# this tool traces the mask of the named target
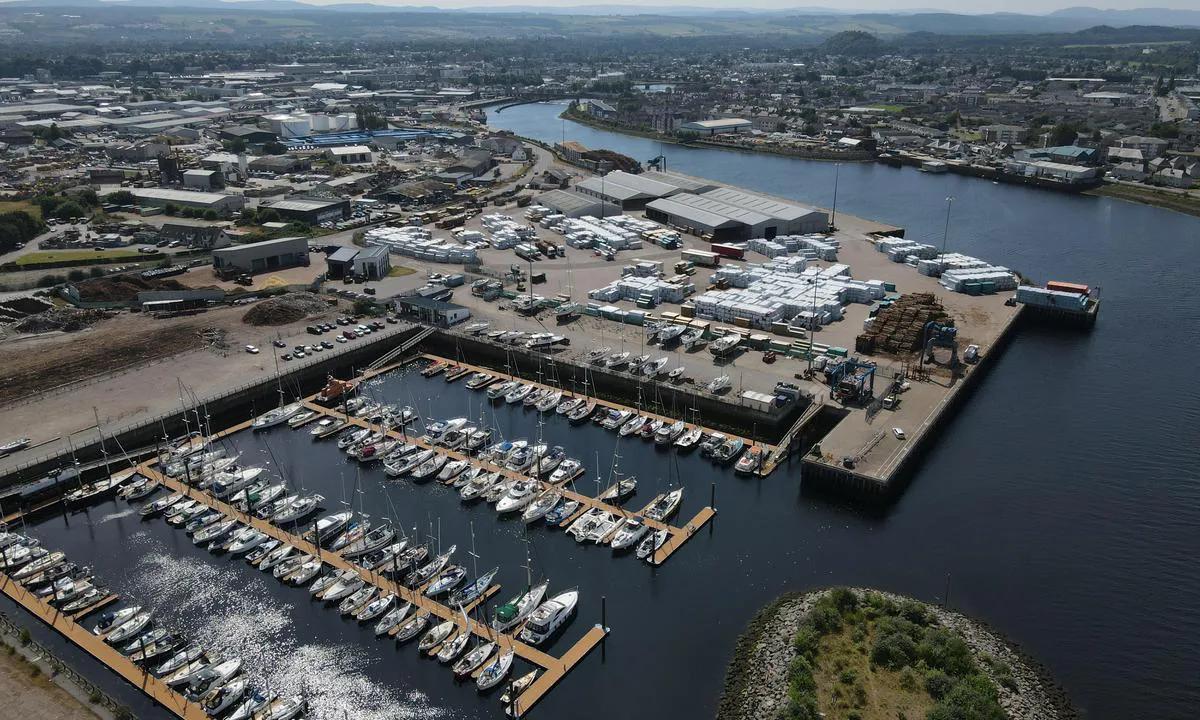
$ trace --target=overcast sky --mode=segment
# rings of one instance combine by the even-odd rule
[[[1007,12],[1042,14],[1069,7],[1085,6],[1094,8],[1123,10],[1149,7],[1185,10],[1200,10],[1200,2],[1195,0],[1133,0],[1007,0],[1001,3],[966,0],[852,0],[843,5],[839,4],[790,0],[750,0],[744,3],[733,0],[649,0],[639,3],[626,2],[604,3],[598,0],[505,0],[501,2],[489,2],[485,0],[301,0],[321,4],[336,4],[344,2],[366,2],[402,6],[430,6],[446,8],[524,6],[550,6],[558,8],[585,5],[621,6],[621,13],[631,12],[635,9],[671,6],[734,9],[742,8],[771,9],[834,7],[843,12],[904,11],[941,10],[965,14]]]

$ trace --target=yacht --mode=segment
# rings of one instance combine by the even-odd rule
[[[556,506],[545,515],[545,521],[548,526],[556,526],[568,518],[572,517],[580,506],[580,501],[573,499],[566,499]]]
[[[444,483],[451,482],[470,468],[470,463],[466,460],[454,460],[446,463],[438,474],[436,479]]]
[[[720,338],[712,342],[709,346],[709,350],[712,355],[719,358],[731,355],[741,343],[741,336],[735,333],[731,333]]]
[[[69,493],[63,498],[68,507],[78,507],[111,497],[119,491],[122,485],[132,475],[123,473],[105,478],[95,483],[85,485]]]
[[[618,411],[610,409],[606,418],[601,421],[601,426],[610,430],[615,430],[622,427],[634,417],[635,413],[631,410],[622,410]]]
[[[371,530],[360,537],[348,543],[341,548],[341,553],[344,558],[350,559],[362,557],[382,548],[391,543],[395,536],[395,531],[390,524],[385,524]]]
[[[226,499],[252,484],[265,470],[260,467],[248,467],[232,473],[222,473],[212,486],[209,491],[213,496],[219,499]]]
[[[302,696],[295,696],[282,700],[278,701],[262,716],[261,720],[292,720],[306,711],[307,707],[307,702]]]
[[[289,544],[284,544],[277,547],[265,555],[258,565],[258,569],[265,572],[292,558],[297,551],[295,547]]]
[[[728,465],[734,463],[744,448],[745,444],[744,440],[740,438],[735,437],[726,439],[713,453],[713,458],[717,463]]]
[[[415,637],[423,631],[429,623],[431,616],[428,611],[422,611],[400,626],[395,636],[397,643],[403,643]]]
[[[644,537],[637,547],[636,554],[639,559],[643,559],[652,562],[653,556],[662,546],[669,536],[669,532],[665,529],[659,529],[651,532]]]
[[[706,386],[707,391],[711,393],[716,394],[732,386],[732,382],[729,375],[722,375],[710,381]]]
[[[374,633],[376,637],[380,637],[389,633],[400,625],[404,620],[413,607],[411,603],[405,602],[405,603],[391,609],[377,622],[374,628]]]
[[[436,653],[436,657],[440,663],[446,664],[454,661],[463,653],[470,638],[472,633],[465,627],[456,629],[455,634],[450,639],[446,640]]]
[[[573,397],[562,399],[555,409],[556,414],[562,415],[566,415],[571,411],[577,408],[580,403],[584,403],[586,402],[583,398]]]
[[[357,612],[372,602],[380,591],[377,587],[365,584],[361,588],[343,598],[338,605],[338,612],[343,615],[357,615]]]
[[[425,449],[409,455],[398,458],[394,460],[389,460],[384,463],[385,472],[388,476],[397,477],[408,473],[432,459],[436,454],[434,450],[430,449]]]
[[[208,544],[214,545],[218,543],[236,528],[238,524],[236,520],[228,519],[229,520],[220,521],[202,529],[197,531],[193,536],[193,543],[198,546],[202,546]]]
[[[430,442],[435,443],[439,442],[444,434],[449,431],[461,428],[468,423],[468,419],[463,417],[435,422],[427,427],[425,433],[425,439]]]
[[[703,435],[703,431],[699,426],[695,426],[681,435],[674,443],[675,447],[681,452],[686,452],[695,448],[699,443]]]
[[[589,364],[599,364],[603,362],[612,349],[608,346],[603,346],[589,351],[584,357],[584,361]]]
[[[271,517],[272,523],[280,526],[300,521],[318,510],[324,498],[318,494],[300,498],[287,507],[282,509]]]
[[[493,628],[498,632],[502,633],[520,624],[541,603],[547,591],[549,582],[548,579],[535,586],[528,587],[525,591],[496,608],[493,620]]]
[[[738,459],[735,465],[735,472],[746,475],[755,474],[760,468],[766,454],[760,446],[752,446]]]
[[[592,533],[604,514],[608,514],[600,508],[592,508],[575,519],[567,529],[567,533],[579,542],[586,540]]]
[[[320,420],[307,432],[314,437],[321,436],[325,436],[336,431],[345,426],[346,422],[344,419],[332,417],[325,417]]]
[[[263,430],[284,423],[297,414],[305,407],[299,403],[293,403],[277,408],[273,409],[256,418],[252,421],[251,426],[254,430]]]
[[[486,663],[497,646],[495,642],[488,641],[478,643],[474,648],[455,663],[452,669],[456,677],[461,679],[467,677]]]
[[[431,477],[438,473],[449,460],[449,456],[435,454],[424,462],[411,470],[410,475],[415,480],[423,480]]]
[[[500,568],[494,568],[478,578],[473,582],[453,592],[448,599],[448,605],[460,607],[468,605],[484,595],[491,585]]]
[[[154,667],[151,671],[155,676],[161,678],[172,674],[178,670],[199,660],[205,655],[204,649],[196,645],[187,645],[158,666]]]
[[[138,614],[141,610],[141,606],[132,606],[112,611],[106,612],[99,618],[99,622],[93,627],[93,635],[102,636],[112,631]]]
[[[470,436],[477,428],[473,425],[468,424],[456,429],[446,431],[437,443],[438,444],[450,450],[455,450],[463,446],[467,441]]]
[[[630,356],[630,352],[623,352],[614,354],[607,358],[604,363],[605,367],[612,369],[615,369],[624,365],[627,363]]]
[[[119,645],[140,633],[151,621],[151,614],[148,612],[140,612],[135,615],[121,624],[116,626],[105,638],[105,641],[114,646]]]
[[[578,476],[583,469],[582,463],[578,459],[568,457],[563,459],[553,471],[550,475],[549,482],[553,484],[561,484]]]
[[[460,496],[463,501],[469,501],[474,500],[485,494],[500,480],[501,476],[499,472],[494,471],[492,472],[486,472],[473,478],[460,488]]]
[[[636,492],[637,485],[637,481],[634,476],[622,478],[607,489],[600,495],[599,499],[603,502],[609,503],[614,502],[622,502]]]
[[[614,513],[604,512],[600,514],[598,521],[594,523],[590,531],[580,542],[589,541],[598,544],[604,543],[609,536],[615,531],[622,522],[622,518]]]
[[[535,522],[543,517],[558,504],[562,497],[562,491],[557,488],[551,488],[546,490],[529,502],[522,515],[523,522],[530,523]]]
[[[146,504],[139,510],[139,514],[146,517],[162,512],[184,498],[183,493],[175,493],[167,497],[161,498]]]
[[[404,578],[404,584],[410,587],[417,587],[426,582],[442,571],[449,562],[450,558],[457,548],[457,545],[452,545],[447,551],[439,555],[425,565],[412,571]]]
[[[274,695],[267,695],[254,688],[250,688],[241,702],[237,705],[225,720],[252,720],[274,699]]]
[[[467,388],[474,390],[482,389],[483,388],[494,380],[493,376],[487,373],[481,372],[475,372],[467,381],[465,384]]]
[[[546,413],[555,410],[563,398],[563,394],[561,390],[556,390],[552,391],[547,391],[537,402],[535,406],[539,412]]]
[[[686,428],[686,424],[681,420],[669,425],[664,425],[659,427],[655,434],[654,438],[656,445],[664,447],[672,444],[683,434]]]
[[[526,408],[535,407],[536,405],[544,395],[550,392],[549,389],[535,387],[530,393],[523,398],[522,405]]]
[[[260,545],[268,539],[267,535],[261,531],[255,528],[250,528],[248,532],[244,533],[239,540],[233,543],[229,546],[228,551],[232,556],[238,556],[249,552]]]
[[[510,670],[515,653],[512,649],[499,653],[490,663],[485,666],[476,679],[477,686],[480,691],[486,691],[502,682]]]
[[[420,652],[426,652],[439,645],[446,640],[455,629],[456,626],[453,620],[446,620],[429,629],[422,637],[417,645]]]
[[[213,665],[206,656],[202,655],[201,657],[185,664],[161,678],[162,682],[166,683],[170,688],[177,688],[188,684],[200,673]]]
[[[222,714],[236,703],[240,701],[246,690],[248,682],[244,677],[235,679],[208,694],[200,701],[203,708],[211,717],[216,717]]]
[[[522,510],[535,500],[541,484],[532,479],[525,479],[514,483],[496,505],[496,511],[501,514]]]
[[[519,634],[521,640],[531,645],[537,646],[544,643],[560,628],[564,625],[576,608],[578,601],[578,592],[575,588],[561,593],[542,603],[530,614],[529,619]]]
[[[314,411],[308,410],[304,410],[292,416],[287,422],[290,428],[295,429],[308,422],[318,414]]]
[[[584,400],[577,404],[575,408],[566,413],[569,423],[573,425],[578,425],[587,421],[595,412],[598,404]]]
[[[505,394],[504,399],[507,404],[514,404],[521,403],[535,389],[533,385],[523,384],[515,387],[510,390]]]
[[[664,522],[669,518],[677,511],[682,499],[683,493],[683,488],[676,488],[655,500],[645,512],[645,517],[657,521]]]
[[[452,565],[447,568],[433,580],[424,591],[424,595],[431,598],[449,592],[458,586],[465,580],[467,573],[466,569],[462,566],[458,565]]]
[[[629,550],[643,538],[649,529],[642,517],[632,516],[625,519],[611,540],[610,545],[613,550]]]
[[[361,623],[370,621],[389,611],[396,602],[396,595],[388,593],[384,594],[368,603],[361,605],[354,618]]]
[[[565,451],[561,446],[554,446],[541,457],[536,468],[536,474],[539,476],[550,474],[562,463],[566,456]]]

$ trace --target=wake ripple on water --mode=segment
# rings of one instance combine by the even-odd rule
[[[447,710],[433,706],[426,695],[408,688],[399,688],[379,683],[360,670],[381,661],[361,646],[350,643],[327,644],[303,643],[297,638],[292,616],[293,605],[279,600],[270,593],[266,578],[251,576],[247,583],[244,573],[226,571],[197,559],[177,557],[156,549],[143,555],[136,569],[135,590],[154,610],[162,625],[179,630],[206,648],[243,659],[243,673],[284,696],[303,694],[309,699],[308,718],[343,718],[346,714],[365,720],[383,720],[387,718],[445,718]]]
[[[114,520],[120,519],[134,515],[137,513],[137,509],[131,506],[124,510],[103,515],[96,524],[102,524]]]

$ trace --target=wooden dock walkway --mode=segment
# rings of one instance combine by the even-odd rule
[[[716,512],[710,508],[703,508],[688,524],[691,530],[673,526],[667,523],[644,518],[646,525],[653,529],[666,529],[670,534],[668,540],[655,556],[658,564],[664,561],[693,534],[695,530],[710,520]],[[434,450],[454,460],[465,460],[473,465],[480,465],[497,472],[509,479],[523,479],[525,475],[504,468],[489,461],[471,457],[461,452],[434,445],[415,435],[396,430],[388,430],[387,434],[392,438]],[[633,512],[563,487],[562,491],[563,497],[573,499],[580,503],[580,509],[563,523],[564,528],[571,521],[591,509],[600,509],[621,516],[633,515]],[[350,424],[383,432],[383,427],[355,417],[343,415],[307,399],[304,404],[310,409],[335,417],[346,418]]]
[[[340,554],[316,547],[299,536],[278,527],[266,521],[240,511],[204,492],[157,472],[149,462],[139,466],[139,471],[174,492],[180,492],[242,523],[256,528],[273,538],[292,545],[300,552],[320,557],[327,565],[340,570],[353,570],[365,581],[412,604],[416,610],[428,612],[433,617],[459,622],[461,618],[459,611],[424,596],[420,589],[412,590],[394,581],[360,567],[344,559]],[[539,682],[549,676],[552,680],[540,686],[537,693],[531,694],[540,685],[536,683],[520,695],[518,702],[524,713],[530,708],[607,634],[607,629],[594,628],[562,657],[558,658],[505,634],[500,634],[485,624],[470,618],[467,625],[472,633],[487,640],[495,641],[502,651],[512,649],[517,656],[543,669]]]
[[[77,646],[145,693],[164,708],[183,720],[207,720],[208,716],[199,704],[191,702],[161,681],[138,666],[100,638],[87,631],[71,617],[60,612],[4,574],[0,574],[0,588],[5,594]]]
[[[594,397],[589,398],[600,407],[613,410],[634,412],[650,419],[664,421],[671,425],[682,418],[677,418],[658,414]],[[489,368],[460,361],[455,361],[432,354],[424,353],[420,357],[436,362],[468,368],[472,371],[485,373],[503,380],[509,379],[503,373]],[[543,390],[562,391],[565,397],[580,397],[579,393],[544,383],[528,380],[514,375],[511,379],[527,385],[532,385]],[[763,443],[756,443],[768,451],[773,451],[775,446]],[[710,434],[719,432],[700,425],[703,432]],[[748,447],[755,442],[749,438],[741,438]],[[697,426],[693,423],[687,423],[687,430]],[[733,438],[738,436],[727,433],[723,433],[726,437]],[[442,377],[439,373],[435,378]]]

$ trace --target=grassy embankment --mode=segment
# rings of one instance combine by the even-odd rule
[[[16,211],[23,211],[27,213],[36,220],[41,220],[42,214],[39,207],[27,201],[0,201],[0,214]]]
[[[1107,183],[1099,188],[1086,192],[1090,195],[1115,198],[1160,207],[1195,216],[1200,216],[1200,195],[1186,195],[1158,190],[1148,187],[1144,188],[1120,184]]]
[[[18,266],[47,263],[73,263],[83,261],[94,261],[98,260],[116,262],[129,259],[138,259],[145,260],[147,255],[142,253],[117,250],[109,250],[99,251],[91,249],[82,249],[78,250],[61,250],[41,251],[29,253],[18,258],[15,262]]]
[[[793,644],[796,655],[788,669],[789,692],[786,706],[779,716],[782,720],[985,720],[1005,720],[993,682],[977,668],[973,654],[961,637],[936,625],[925,606],[914,601],[898,603],[872,592],[861,599],[849,590],[837,588],[819,600],[794,637]],[[1013,682],[1008,668],[992,668],[1000,682]]]

